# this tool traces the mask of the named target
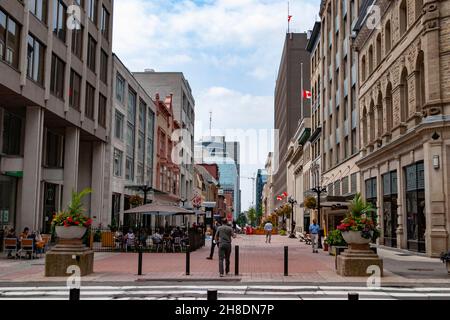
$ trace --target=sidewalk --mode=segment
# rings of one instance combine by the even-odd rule
[[[367,282],[367,277],[342,277],[337,275],[335,271],[335,257],[331,256],[326,252],[321,251],[317,254],[312,253],[311,247],[294,239],[278,236],[273,236],[271,244],[265,244],[264,236],[252,236],[240,235],[233,243],[230,275],[224,278],[219,278],[218,271],[218,258],[217,247],[213,260],[206,260],[210,250],[210,245],[208,241],[206,247],[191,253],[190,277],[185,275],[185,253],[146,253],[143,257],[143,276],[137,276],[138,255],[134,253],[95,253],[94,274],[82,279],[86,282],[114,282],[159,281],[204,281],[208,280],[221,281],[239,281],[243,283],[350,283],[363,283]],[[379,255],[384,259],[385,269],[385,275],[382,279],[382,283],[399,284],[441,284],[450,283],[445,266],[436,259],[424,257],[399,255],[395,252],[383,249],[378,249]],[[44,278],[45,259],[31,261],[27,260],[17,261],[0,258],[0,282],[64,282],[66,278]],[[234,276],[234,245],[240,245],[240,276]],[[289,277],[284,277],[284,246],[289,246]]]

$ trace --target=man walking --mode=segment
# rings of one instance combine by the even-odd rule
[[[312,224],[310,225],[309,229],[311,236],[312,245],[313,253],[318,253],[318,237],[320,230],[320,226],[318,225],[316,220],[314,219]]]
[[[212,228],[212,229],[211,248],[209,257],[208,257],[205,259],[211,260],[213,259],[215,247],[216,245],[215,235],[216,237],[217,230],[220,225],[217,220],[215,220],[213,225]]]
[[[266,237],[266,243],[271,243],[271,238],[273,227],[272,223],[269,221],[265,224],[264,228]]]
[[[225,259],[225,271],[228,276],[230,269],[230,257],[232,248],[231,246],[232,238],[236,237],[231,226],[229,226],[226,219],[225,219],[220,227],[218,227],[215,237],[219,250],[219,269],[220,277],[224,277],[224,268],[223,264]]]

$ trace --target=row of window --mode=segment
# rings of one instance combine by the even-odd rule
[[[362,56],[361,61],[361,81],[364,82],[373,72],[383,59],[382,52],[382,36],[381,32],[376,36],[375,49],[371,43],[370,45],[367,54]],[[408,31],[408,18],[410,10],[414,10],[416,21],[422,14],[423,4],[423,0],[415,0],[414,4],[416,8],[411,8],[411,7],[407,0],[401,0],[398,11],[399,15],[398,21],[399,25],[400,38]],[[384,56],[386,56],[391,50],[393,46],[393,40],[392,33],[393,29],[391,24],[391,20],[387,20],[383,27],[384,31]]]
[[[343,177],[343,178],[327,185],[327,191],[328,195],[333,196],[343,196],[351,194],[355,194],[357,191],[357,173],[354,173],[349,176]]]

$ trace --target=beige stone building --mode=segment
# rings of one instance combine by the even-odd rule
[[[450,73],[450,1],[405,0],[391,1],[367,1],[365,8],[373,5],[380,9],[381,19],[374,28],[370,17],[361,16],[356,27],[355,47],[359,53],[360,78],[359,101],[361,127],[361,157],[357,163],[361,170],[361,181],[364,196],[377,205],[382,234],[380,243],[387,246],[423,252],[430,256],[436,256],[449,248],[450,213],[450,186],[449,182],[450,156]]]
[[[320,9],[321,26],[320,33],[320,47],[312,52],[318,52],[321,68],[319,74],[321,79],[312,83],[313,91],[313,105],[321,107],[320,112],[321,139],[320,144],[320,180],[318,184],[322,187],[326,187],[328,196],[322,199],[322,211],[320,224],[326,232],[335,228],[340,222],[346,213],[348,200],[353,198],[355,194],[359,189],[359,170],[356,164],[359,156],[359,110],[357,106],[358,87],[357,82],[357,71],[358,65],[356,56],[352,49],[352,30],[357,21],[360,7],[360,1],[356,0],[339,1],[323,0]],[[317,168],[317,160],[313,166]]]
[[[271,151],[268,155],[265,166],[265,169],[267,173],[267,183],[264,185],[263,190],[262,205],[263,203],[263,216],[267,216],[273,213],[274,209],[273,202],[274,204],[273,197],[274,192],[273,189],[273,154]]]

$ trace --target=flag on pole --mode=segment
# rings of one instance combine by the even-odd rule
[[[305,99],[310,100],[312,99],[312,95],[311,91],[304,90],[303,93],[303,98]]]
[[[288,15],[288,22],[290,22],[293,16],[292,15]]]
[[[281,196],[277,196],[277,201],[282,201],[283,199]]]
[[[282,196],[284,197],[282,198],[286,198],[288,195],[288,193],[287,192],[283,192]]]

